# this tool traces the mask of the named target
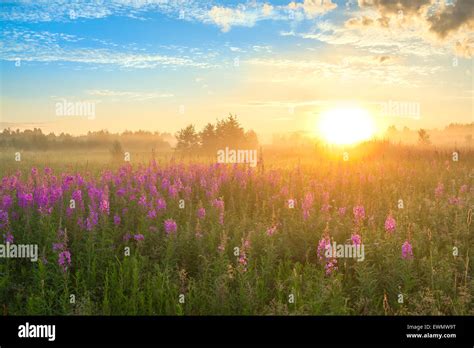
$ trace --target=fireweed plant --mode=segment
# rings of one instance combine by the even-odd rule
[[[472,314],[472,241],[472,210],[474,187],[469,177],[469,165],[461,162],[452,165],[434,156],[426,156],[424,160],[391,158],[343,162],[339,159],[295,164],[251,167],[244,164],[212,164],[168,161],[164,162],[128,163],[112,169],[96,164],[75,169],[58,166],[2,166],[0,189],[0,236],[4,243],[35,243],[40,247],[38,261],[4,259],[0,264],[0,300],[4,314],[14,315],[55,314],[117,315],[294,314],[328,315],[429,314]],[[365,247],[365,260],[326,257],[325,251],[334,242]]]

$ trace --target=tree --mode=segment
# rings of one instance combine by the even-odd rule
[[[386,131],[387,134],[392,135],[397,133],[397,129],[395,125],[392,125],[388,127]]]
[[[177,141],[176,150],[183,152],[194,152],[199,149],[199,135],[197,134],[193,125],[188,125],[186,128],[182,129],[175,134]]]
[[[255,149],[257,148],[259,143],[258,141],[258,137],[255,131],[251,130],[250,130],[245,133],[245,138],[246,146],[250,149]]]
[[[112,158],[117,161],[122,159],[122,157],[124,154],[123,148],[121,143],[117,140],[115,140],[112,144],[110,151]]]
[[[430,137],[426,130],[424,129],[420,129],[418,132],[418,140],[420,144],[425,145],[429,145],[430,143]]]
[[[216,128],[213,124],[209,123],[208,123],[200,133],[199,135],[200,139],[201,147],[204,153],[211,153],[216,151],[218,145],[217,143]]]
[[[190,125],[175,134],[177,142],[176,150],[183,152],[197,152],[198,148],[203,154],[215,154],[216,151],[228,147],[232,149],[254,149],[258,147],[258,139],[257,135],[253,130],[245,131],[238,121],[236,117],[231,114],[225,119],[218,120],[216,124],[209,123],[203,128],[201,132],[196,133],[194,126]]]
[[[240,125],[236,117],[231,114],[227,119],[218,121],[216,128],[216,135],[218,142],[218,146],[221,148],[229,147],[230,148],[238,148],[244,145],[245,139],[245,134],[243,129]]]

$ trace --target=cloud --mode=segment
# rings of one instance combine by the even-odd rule
[[[270,16],[272,14],[274,7],[272,5],[265,3],[263,6],[262,11],[265,16]]]
[[[61,0],[18,0],[13,2],[2,3],[2,10],[0,13],[0,20],[5,21],[32,22],[72,21],[84,19],[99,19],[114,15],[141,19],[145,12],[158,11],[167,15],[177,17],[184,12],[185,15],[191,14],[193,18],[201,16],[207,11],[202,6],[200,1],[190,0],[108,0],[83,0],[79,1]]]
[[[474,37],[469,37],[471,38],[466,38],[461,41],[457,41],[455,45],[455,50],[457,55],[463,57],[468,58],[472,58],[474,55]]]
[[[255,19],[247,15],[246,13],[239,9],[228,8],[224,7],[214,6],[209,12],[209,16],[212,22],[219,26],[223,32],[228,32],[233,25],[245,26],[250,27],[255,24]]]
[[[188,0],[85,0],[78,1],[62,0],[18,0],[10,2],[2,3],[2,10],[0,14],[0,21],[9,22],[35,23],[42,22],[71,22],[86,19],[97,20],[112,16],[119,16],[142,20],[151,19],[153,14],[160,13],[176,20],[191,21],[207,24],[217,25],[223,32],[228,32],[233,26],[252,27],[258,22],[264,20],[296,21],[292,12],[299,11],[303,13],[296,20],[310,19],[328,12],[338,6],[330,0],[305,0],[301,3],[293,1],[286,5],[273,5],[267,2],[260,2],[256,0],[248,0],[232,6],[220,4],[216,1]]]
[[[392,60],[392,57],[388,56],[378,56],[380,57],[376,57],[376,60],[380,62],[380,63],[384,63],[383,62]]]
[[[185,67],[208,68],[214,66],[209,62],[210,56],[193,54],[202,61],[194,60],[186,56],[167,55],[155,52],[138,51],[124,47],[118,47],[105,43],[94,41],[94,45],[89,46],[85,39],[74,36],[44,31],[36,32],[22,28],[5,28],[0,34],[2,45],[0,45],[0,59],[8,61],[45,62],[68,62],[92,65],[106,65],[117,66],[121,68],[132,68],[137,69],[162,67],[167,68]],[[74,45],[76,41],[81,41],[81,48]]]
[[[386,28],[381,25],[356,26],[352,25],[339,26],[327,21],[316,23],[313,31],[305,33],[294,33],[294,35],[307,39],[319,40],[328,44],[342,46],[348,45],[358,49],[365,50],[373,54],[379,55],[400,56],[417,56],[427,58],[437,56],[446,55],[449,50],[444,46],[435,45],[427,40],[419,34],[423,27],[421,23],[416,22],[409,28],[397,26]]]
[[[320,15],[322,15],[336,8],[337,8],[337,4],[334,3],[330,0],[304,0],[303,3],[292,2],[287,5],[290,10],[297,10],[302,9],[308,18],[314,18]]]
[[[123,91],[117,91],[104,89],[102,90],[90,90],[86,91],[86,94],[94,96],[103,97],[118,97],[122,99],[127,99],[137,101],[142,101],[151,99],[166,98],[170,98],[175,95],[169,93],[147,92]]]
[[[474,30],[474,0],[457,0],[455,4],[445,6],[427,19],[430,24],[430,30],[441,38],[445,38],[450,34],[464,27],[470,30]]]
[[[451,5],[444,2],[429,0],[359,0],[359,6],[362,8],[373,8],[377,10],[381,17],[379,18],[388,21],[395,16],[402,17],[414,17],[425,22],[429,27],[430,31],[442,39],[464,27],[470,29],[474,29],[474,1],[470,0],[456,0]],[[370,20],[366,20],[364,24],[369,24]]]
[[[423,13],[431,4],[433,0],[359,0],[359,7],[375,7],[380,13],[383,16],[394,14],[398,15],[402,10],[403,15],[407,15],[418,14]]]
[[[353,18],[350,19],[345,22],[345,26],[351,28],[356,28],[374,26],[378,26],[386,28],[389,26],[390,19],[387,17],[383,17],[377,18],[375,19],[368,16],[361,16],[363,17]]]
[[[386,56],[360,55],[346,56],[338,61],[324,61],[316,59],[298,59],[282,58],[278,59],[270,58],[266,59],[262,58],[255,58],[244,61],[247,64],[258,67],[260,72],[267,67],[273,79],[282,82],[296,81],[300,84],[307,82],[312,83],[315,79],[319,80],[326,79],[331,82],[338,78],[347,81],[358,82],[364,80],[370,81],[379,84],[413,87],[419,86],[426,77],[433,75],[440,71],[441,67],[437,66],[413,65],[397,64],[395,59]]]
[[[85,19],[100,19],[112,16],[120,16],[143,20],[150,19],[150,15],[157,12],[177,20],[195,21],[207,24],[214,24],[220,27],[222,31],[226,32],[230,30],[232,26],[238,26],[253,27],[257,21],[268,19],[284,19],[281,13],[282,6],[275,7],[271,4],[252,1],[232,7],[215,4],[215,0],[211,2],[192,0],[109,0],[105,1],[91,0],[78,1],[62,0],[19,0],[15,2],[2,3],[2,10],[0,14],[0,21],[36,23],[41,22],[67,22]]]
[[[201,17],[199,19],[204,22],[210,22],[220,27],[223,32],[227,32],[234,26],[252,27],[259,21],[269,19],[282,19],[280,12],[279,14],[280,8],[276,8],[267,3],[261,4],[254,2],[246,5],[240,4],[235,7],[214,6],[208,11],[207,16],[209,18]]]
[[[369,9],[375,11],[376,17],[364,16],[351,18],[345,22],[347,28],[367,28],[375,26],[387,29],[391,29],[395,26],[409,28],[414,25],[418,25],[419,35],[428,41],[432,40],[429,34],[439,40],[447,42],[453,49],[454,53],[466,57],[473,56],[468,52],[472,51],[472,43],[470,39],[472,30],[474,30],[474,0],[456,0],[451,4],[447,4],[443,1],[423,0],[359,0],[359,5],[362,11]]]

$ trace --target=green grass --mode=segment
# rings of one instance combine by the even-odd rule
[[[0,302],[4,314],[11,315],[353,315],[422,315],[473,315],[472,296],[474,285],[472,278],[472,222],[473,188],[471,174],[474,154],[470,153],[458,162],[450,162],[449,153],[418,152],[412,148],[411,156],[353,155],[348,163],[338,157],[266,158],[265,169],[259,168],[244,188],[236,180],[225,181],[219,192],[225,202],[225,226],[218,224],[218,213],[210,204],[197,179],[184,209],[179,209],[178,200],[167,198],[167,211],[151,223],[135,203],[110,195],[111,214],[128,206],[129,212],[119,227],[114,226],[112,219],[102,217],[92,232],[80,230],[74,222],[63,217],[70,193],[61,202],[62,209],[55,209],[51,216],[42,216],[36,211],[20,211],[18,220],[10,223],[16,243],[38,243],[41,259],[36,263],[18,259],[0,259]],[[52,166],[56,175],[64,171],[87,173],[98,179],[104,167],[113,170],[119,167],[104,154],[31,153],[25,155],[20,163],[11,160],[9,154],[3,153],[0,168],[1,178],[21,170],[25,179],[33,166]],[[368,216],[360,231],[365,247],[365,262],[339,258],[337,271],[328,277],[315,251],[327,224],[332,238],[339,243],[348,242],[354,229],[352,206],[363,203]],[[57,231],[66,227],[73,263],[66,273],[60,269],[52,244],[58,241]],[[306,192],[314,192],[315,201],[308,221],[302,218],[301,202]],[[247,270],[242,266],[234,254],[234,247],[243,248],[243,240],[249,241]],[[196,238],[196,210],[200,200],[208,212],[200,225],[204,237]],[[391,236],[384,231],[384,221],[390,210],[397,221],[397,231]],[[162,221],[172,217],[179,225],[175,236],[165,236]],[[298,203],[296,209],[288,209],[286,202],[277,194],[286,186],[290,197],[295,197]],[[414,259],[401,259],[401,246],[408,237],[413,247]],[[330,220],[321,212],[323,191],[330,192]],[[123,241],[124,233],[143,233],[145,241]],[[434,189],[440,181],[445,185],[445,195],[439,199],[434,198]],[[274,220],[281,225],[272,237],[265,233]],[[458,206],[448,203],[449,196],[461,196],[464,205]],[[147,159],[146,153],[131,159],[134,168]],[[337,207],[348,207],[346,216],[339,217]],[[459,186],[469,185],[471,192],[459,194]],[[156,160],[167,167],[170,157]],[[398,198],[404,200],[404,209],[397,209]],[[224,239],[226,248],[220,253],[218,247]],[[453,257],[453,247],[458,247],[459,255]],[[158,232],[149,231],[149,226],[156,226]],[[125,247],[130,248],[130,256],[125,255]],[[403,294],[403,303],[398,302],[399,294]],[[289,302],[289,295],[294,295],[294,303]],[[70,303],[71,294],[75,296],[75,303]],[[178,300],[184,294],[184,304]]]

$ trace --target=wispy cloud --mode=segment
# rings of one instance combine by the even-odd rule
[[[337,8],[337,4],[334,3],[330,0],[304,0],[302,3],[293,1],[288,4],[288,8],[292,10],[302,10],[307,17],[311,19],[324,14],[333,10]]]
[[[244,5],[236,8],[232,8],[220,6],[214,6],[208,13],[210,21],[220,27],[223,32],[228,32],[232,26],[243,26],[250,27],[254,26],[257,21],[263,17],[267,17],[263,12],[263,10],[260,12],[256,10],[252,11],[247,10]]]
[[[197,15],[200,10],[205,14],[205,9],[200,9],[199,2],[192,0],[109,0],[105,1],[95,0],[83,0],[79,1],[61,0],[18,0],[5,3],[2,2],[2,10],[0,13],[0,21],[34,22],[71,21],[86,19],[99,19],[114,15],[135,18],[139,18],[147,12],[154,11],[159,11],[165,14],[176,16],[183,13],[193,13]]]
[[[194,21],[217,26],[224,32],[228,32],[233,26],[252,27],[258,22],[265,20],[285,20],[294,22],[306,19],[311,19],[326,14],[338,6],[330,0],[313,0],[293,1],[278,6],[252,0],[232,5],[226,4],[220,4],[215,1],[181,0],[110,0],[106,1],[88,0],[79,1],[59,0],[18,0],[2,4],[2,10],[0,14],[0,21],[13,22],[66,22],[87,19],[100,19],[112,16],[121,16],[144,20],[148,19],[152,13],[160,13],[175,19],[187,21]]]
[[[369,26],[365,27],[345,25],[337,25],[328,21],[317,23],[312,31],[299,33],[293,32],[283,32],[279,35],[290,36],[297,36],[306,39],[311,39],[320,41],[331,45],[342,46],[351,46],[358,49],[362,49],[375,54],[386,55],[417,56],[426,58],[436,56],[442,56],[449,53],[449,48],[436,42],[428,41],[424,37],[420,36],[420,28],[415,25],[409,28],[395,27],[388,29],[388,30],[379,26]]]
[[[41,32],[36,32],[20,28],[7,29],[1,32],[0,37],[2,41],[0,48],[0,59],[8,61],[14,61],[18,60],[30,62],[67,62],[94,65],[108,65],[123,68],[133,68],[138,69],[164,67],[172,68],[181,67],[208,68],[212,66],[207,55],[198,55],[194,51],[192,55],[200,60],[193,59],[185,55],[171,55],[149,51],[137,50],[125,47],[117,47],[113,45],[106,45],[102,42],[91,45],[83,44],[79,47],[71,43],[85,39],[59,33]]]
[[[100,90],[96,89],[94,90],[87,90],[86,94],[97,97],[105,97],[118,98],[122,100],[142,101],[151,99],[170,98],[174,96],[174,95],[170,93],[148,92],[126,91],[121,91],[105,89]]]
[[[245,61],[246,64],[257,66],[261,69],[266,68],[272,70],[272,78],[280,82],[287,81],[298,81],[302,83],[305,81],[310,81],[327,79],[328,80],[340,79],[347,82],[370,81],[376,82],[380,84],[415,87],[421,85],[423,80],[441,71],[443,67],[436,65],[407,65],[397,59],[390,56],[367,55],[365,56],[360,55],[350,56],[346,55],[339,60],[327,61],[316,59],[281,58],[277,59],[267,58],[256,58]]]

